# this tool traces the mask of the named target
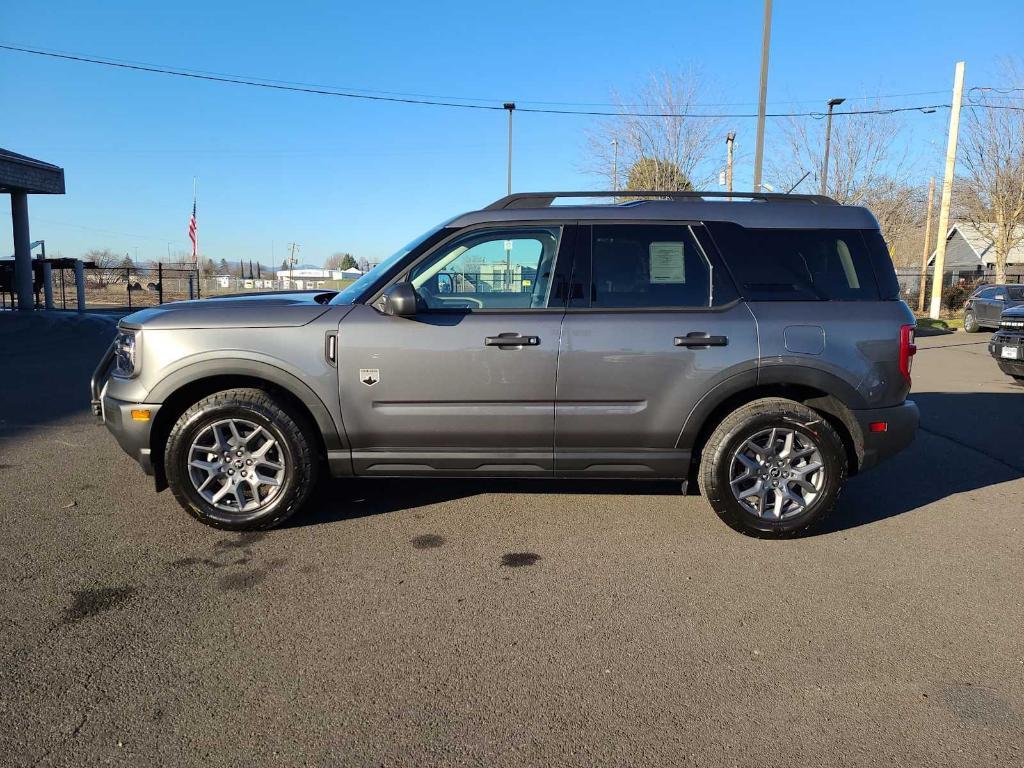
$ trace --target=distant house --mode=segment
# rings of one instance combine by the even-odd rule
[[[323,287],[327,281],[355,280],[364,273],[356,268],[343,270],[335,269],[329,269],[309,264],[302,264],[289,269],[276,271],[275,276],[283,288],[290,288],[300,290],[314,289]]]
[[[995,250],[993,242],[972,224],[964,222],[953,224],[947,235],[946,252],[944,262],[944,273],[967,277],[973,274],[979,275],[993,272],[995,268]],[[1024,242],[1013,248],[1007,258],[1007,275],[1024,275]],[[930,268],[934,263],[935,255],[934,250],[928,262]]]
[[[332,270],[310,264],[301,264],[285,270],[279,270],[274,274],[283,289],[307,290],[323,287],[327,280],[341,280],[341,270]]]

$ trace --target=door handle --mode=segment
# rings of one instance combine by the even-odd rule
[[[701,348],[705,348],[713,346],[727,346],[729,337],[720,335],[709,335],[704,332],[693,331],[684,336],[676,336],[674,339],[674,345],[678,347]]]
[[[517,333],[502,333],[496,336],[485,337],[485,346],[507,347],[516,346],[537,346],[541,343],[539,337],[535,336],[523,336]]]

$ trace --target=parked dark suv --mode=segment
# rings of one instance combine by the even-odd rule
[[[963,325],[965,331],[969,333],[978,332],[985,328],[994,329],[998,327],[1000,322],[1000,317],[1003,311],[1014,306],[1024,305],[1024,285],[1013,285],[1000,284],[996,285],[982,285],[975,290],[965,303]]]
[[[725,523],[742,532],[766,536],[792,535],[822,521],[849,476],[908,446],[918,424],[917,407],[908,400],[915,320],[904,302],[876,220],[869,211],[814,195],[684,193],[620,193],[517,193],[427,232],[339,293],[317,292],[247,296],[164,305],[127,316],[93,380],[94,407],[125,450],[196,518],[215,527],[240,530],[271,527],[299,510],[322,468],[334,476],[424,476],[654,479],[695,480]],[[554,205],[557,200],[610,197],[613,204]]]
[[[997,331],[992,337],[988,346],[990,353],[996,361],[1001,371],[1019,382],[1024,383],[1024,304],[1007,310],[1002,314]]]

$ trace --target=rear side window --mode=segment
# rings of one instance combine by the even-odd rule
[[[862,230],[861,233],[872,263],[881,299],[886,300],[896,300],[900,298],[900,286],[888,247],[879,231]]]
[[[1024,287],[1014,287],[1010,286],[1012,287],[1008,287],[1008,291],[1009,299],[1013,301],[1024,301]]]
[[[817,230],[745,229],[735,224],[709,224],[716,242],[736,280],[743,296],[752,301],[788,301],[825,300],[851,301],[878,300],[881,294],[868,246],[860,230]],[[893,286],[886,285],[886,293],[892,292]],[[884,242],[876,245],[884,250]]]
[[[709,307],[711,300],[711,269],[706,257],[687,226],[610,224],[593,226],[591,246],[592,279],[591,308],[639,308],[662,307],[682,308]]]

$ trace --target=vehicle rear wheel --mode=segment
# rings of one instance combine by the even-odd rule
[[[841,439],[832,426],[818,413],[797,402],[781,398],[763,398],[744,405],[725,418],[710,436],[702,455],[699,477],[701,490],[721,519],[732,528],[747,535],[768,538],[795,536],[821,523],[833,509],[847,476],[847,459]]]
[[[973,312],[967,312],[964,314],[963,327],[965,332],[970,333],[975,333],[980,331],[981,327],[978,323],[976,317]]]
[[[302,506],[315,483],[317,468],[309,427],[286,410],[268,393],[258,389],[233,389],[216,393],[201,400],[184,412],[172,428],[165,450],[165,468],[169,486],[182,507],[201,522],[217,528],[244,531],[270,528],[284,521]]]

